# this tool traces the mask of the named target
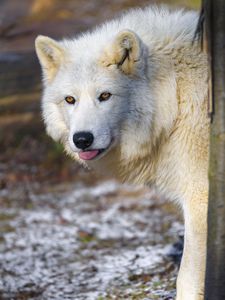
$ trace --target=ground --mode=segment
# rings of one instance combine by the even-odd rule
[[[91,185],[78,181],[74,184],[59,183],[44,187],[44,193],[40,193],[41,184],[37,182],[33,185],[27,184],[10,191],[6,188],[1,189],[0,196],[1,209],[0,222],[0,296],[1,300],[40,300],[82,299],[86,300],[133,299],[173,299],[175,291],[175,279],[178,267],[177,261],[181,253],[180,244],[174,248],[174,243],[182,233],[183,227],[172,207],[152,190],[119,184],[114,181],[101,181]]]

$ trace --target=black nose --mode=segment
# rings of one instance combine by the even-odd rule
[[[78,132],[73,135],[73,141],[77,148],[84,150],[85,149],[89,147],[93,143],[94,139],[94,137],[92,133],[90,132]]]

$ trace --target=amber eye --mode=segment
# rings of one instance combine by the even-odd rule
[[[70,104],[74,104],[76,101],[74,97],[70,96],[66,96],[65,99],[66,102]]]
[[[98,97],[99,101],[106,101],[107,100],[111,97],[111,93],[107,92],[103,92],[99,97],[99,99]]]

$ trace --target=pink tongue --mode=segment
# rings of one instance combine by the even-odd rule
[[[100,150],[93,150],[91,151],[87,151],[81,152],[79,153],[79,157],[84,160],[90,160],[94,158],[98,155],[99,151]]]

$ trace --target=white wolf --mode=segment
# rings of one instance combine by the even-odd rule
[[[67,152],[74,158],[84,164],[115,176],[119,180],[149,185],[153,183],[170,198],[177,200],[183,210],[185,222],[185,246],[177,282],[177,300],[203,300],[205,264],[207,217],[208,180],[207,176],[208,160],[208,139],[209,121],[207,117],[207,93],[208,65],[206,55],[201,52],[198,43],[192,43],[199,15],[195,12],[182,10],[172,11],[167,8],[147,7],[149,8],[132,10],[117,19],[104,24],[91,32],[80,35],[73,39],[67,39],[59,42],[40,35],[36,40],[36,51],[43,69],[44,89],[42,107],[48,134],[63,143]]]

